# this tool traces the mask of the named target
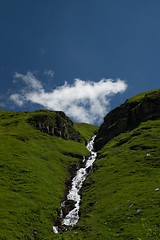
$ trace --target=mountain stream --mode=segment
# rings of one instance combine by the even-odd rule
[[[60,214],[57,226],[53,226],[53,229],[52,229],[54,233],[58,233],[59,230],[67,231],[68,230],[78,222],[79,218],[79,214],[80,202],[81,198],[80,193],[81,188],[84,181],[88,175],[97,156],[97,153],[95,152],[93,147],[95,138],[97,136],[93,136],[91,140],[88,142],[86,147],[90,152],[90,156],[88,157],[84,157],[83,160],[83,166],[78,169],[75,176],[72,180],[71,187],[67,196],[67,200],[63,201],[61,204]]]

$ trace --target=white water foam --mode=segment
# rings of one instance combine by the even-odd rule
[[[58,233],[58,226],[53,226],[52,231],[53,229],[53,233]]]
[[[81,198],[79,192],[82,187],[82,185],[88,174],[88,168],[90,168],[95,160],[96,160],[97,154],[97,153],[93,151],[93,147],[95,138],[97,136],[93,136],[91,140],[92,141],[89,141],[86,147],[90,152],[91,155],[90,156],[87,160],[85,166],[86,167],[81,168],[77,171],[76,175],[72,180],[72,186],[67,196],[67,200],[71,200],[75,201],[75,206],[64,218],[62,208],[65,207],[65,201],[61,203],[61,210],[60,212],[61,224],[65,226],[73,226],[78,222],[79,218],[79,213],[78,215],[79,209],[80,206],[79,206]],[[57,226],[53,226],[54,229],[53,232],[58,233],[58,228]],[[85,156],[84,159],[83,161],[85,161]]]

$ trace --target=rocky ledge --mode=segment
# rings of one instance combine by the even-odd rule
[[[121,133],[126,131],[131,130],[140,124],[141,122],[146,121],[152,119],[160,119],[160,89],[155,90],[139,94],[136,96],[130,99],[126,100],[126,102],[113,110],[104,118],[104,122],[99,129],[97,136],[95,140],[95,144],[94,146],[96,150],[97,151],[102,148],[105,144],[113,138]]]
[[[34,126],[39,130],[44,133],[54,136],[60,137],[67,140],[70,139],[79,142],[81,139],[80,133],[75,130],[73,126],[73,122],[66,116],[64,112],[60,111],[55,111],[43,110],[39,110],[41,111],[36,111],[32,117],[28,119],[28,122]]]

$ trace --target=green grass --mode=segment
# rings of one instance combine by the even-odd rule
[[[84,145],[84,141],[88,141],[93,134],[97,131],[97,127],[86,124],[74,124],[75,129],[79,131],[83,138],[81,143],[50,136],[37,130],[26,121],[34,114],[31,112],[20,112],[22,113],[0,111],[0,182],[1,186],[0,197],[0,239],[12,240],[17,239],[32,239],[81,240],[85,239],[90,240],[112,240],[116,239],[121,240],[141,240],[160,239],[160,218],[159,214],[160,204],[160,120],[150,120],[142,123],[136,128],[132,130],[121,134],[110,141],[98,152],[98,157],[91,173],[85,182],[82,193],[82,199],[80,211],[80,221],[70,232],[54,234],[50,231],[55,223],[62,199],[63,200],[65,188],[65,182],[70,178],[68,168],[73,164],[79,161],[84,155],[88,155],[88,152]]]
[[[93,135],[94,134],[96,134],[98,130],[98,128],[100,127],[89,124],[85,123],[74,123],[74,128],[78,131],[79,131],[82,137],[87,141],[89,141]]]
[[[28,123],[28,119],[37,113],[33,112],[8,112],[0,111],[0,183],[1,187],[0,196],[0,239],[53,239],[52,227],[55,223],[60,209],[60,204],[63,199],[65,190],[65,181],[69,179],[70,177],[68,169],[71,165],[79,161],[83,158],[83,155],[88,155],[89,153],[84,144],[73,141],[50,136],[41,132]]]
[[[145,97],[149,97],[151,99],[156,99],[160,94],[160,89],[156,89],[156,90],[149,91],[138,94],[135,96],[131,98],[126,101],[127,103],[138,102],[142,102],[140,101],[144,100]]]
[[[106,144],[98,153],[98,158],[94,164],[94,169],[86,181],[82,192],[81,217],[79,222],[70,233],[61,235],[65,236],[69,235],[69,239],[85,239],[90,240],[94,239],[103,240],[117,239],[119,240],[138,239],[136,240],[160,239],[160,218],[159,211],[160,207],[160,149],[159,145],[160,141],[160,120],[150,121],[152,120],[140,124],[135,130],[133,130],[119,135]]]

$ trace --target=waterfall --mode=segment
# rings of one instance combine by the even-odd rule
[[[86,148],[90,151],[90,155],[87,159],[85,156],[83,160],[84,164],[84,167],[79,168],[75,176],[72,180],[71,188],[67,196],[67,200],[63,201],[61,204],[60,216],[61,226],[64,226],[64,230],[67,231],[69,227],[71,227],[78,223],[79,217],[79,212],[81,196],[80,195],[80,190],[84,181],[89,173],[90,169],[92,166],[94,161],[96,160],[97,154],[94,150],[93,148],[94,142],[96,136],[93,136],[92,138],[87,144]],[[58,226],[53,226],[53,231],[54,233],[58,233]],[[71,208],[72,209],[68,212],[70,213],[65,214],[65,209],[67,208]]]

